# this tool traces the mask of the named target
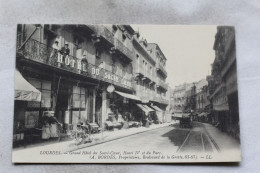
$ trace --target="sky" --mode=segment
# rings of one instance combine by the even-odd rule
[[[184,82],[189,83],[198,81],[207,78],[205,77],[211,73],[211,65],[215,57],[215,53],[213,49],[213,45],[215,40],[215,35],[217,30],[215,25],[131,25],[135,30],[139,30],[140,38],[144,38],[150,43],[157,43],[161,49],[167,59],[166,66],[166,70],[168,74],[166,81],[173,88],[177,85],[183,84]]]

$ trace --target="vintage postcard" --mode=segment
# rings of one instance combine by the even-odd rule
[[[205,162],[241,162],[238,96],[235,39],[235,28],[231,26],[218,26],[210,25],[206,26],[156,25],[95,25],[81,24],[77,25],[33,24],[18,24],[17,29],[16,62],[15,72],[13,140],[12,163],[156,163]]]

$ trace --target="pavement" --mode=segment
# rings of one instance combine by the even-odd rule
[[[236,140],[227,134],[228,133],[223,132],[214,126],[210,124],[206,123],[201,123],[204,127],[205,128],[208,135],[211,139],[211,141],[215,146],[216,148],[219,152],[229,150],[240,150],[240,143]]]
[[[105,131],[102,133],[97,134],[93,134],[91,135],[92,141],[93,142],[79,145],[75,145],[75,140],[68,140],[59,142],[53,141],[46,142],[41,144],[28,145],[26,148],[22,147],[14,148],[12,153],[14,158],[14,155],[22,155],[26,153],[30,153],[32,151],[57,151],[68,152],[80,149],[107,142],[122,138],[141,133],[152,130],[169,126],[177,122],[171,122],[173,123],[155,124],[151,125],[149,128],[143,127],[125,129],[119,130],[109,131]]]

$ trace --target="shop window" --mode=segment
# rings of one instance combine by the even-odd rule
[[[80,112],[78,111],[72,111],[72,122],[71,123],[73,124],[77,124],[79,120],[80,116]]]
[[[74,85],[73,87],[72,102],[72,107],[74,108],[81,109],[85,109],[86,104],[85,103],[86,98],[85,95],[86,95],[85,92],[85,88],[77,86]]]
[[[42,89],[42,93],[41,98],[42,96],[41,103],[41,107],[48,108],[52,107],[51,106],[51,91],[43,90]]]
[[[28,102],[27,106],[30,108],[36,107],[39,108],[51,108],[51,97],[52,99],[51,92],[51,81],[42,80],[38,79],[30,78],[28,80],[30,84],[31,84],[37,89],[41,92],[41,102],[37,102],[31,101],[33,102]]]
[[[38,126],[39,122],[39,111],[26,111],[25,114],[25,128],[33,128]]]

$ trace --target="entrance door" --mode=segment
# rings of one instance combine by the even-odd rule
[[[97,92],[96,98],[95,111],[96,111],[95,115],[95,119],[98,124],[101,124],[102,108],[102,92],[103,91],[99,90]]]
[[[93,122],[93,90],[91,87],[88,91],[88,103],[87,107],[88,111],[88,120],[89,122]]]
[[[65,84],[60,83],[59,89],[57,97],[56,108],[56,116],[59,121],[60,122],[64,123],[65,121],[65,119],[69,119],[69,122],[71,122],[71,118],[65,117],[65,114],[67,115],[66,116],[69,116],[68,112],[67,114],[66,114],[67,109],[68,111],[69,95],[70,95],[69,91],[69,87],[70,85],[65,83]]]

